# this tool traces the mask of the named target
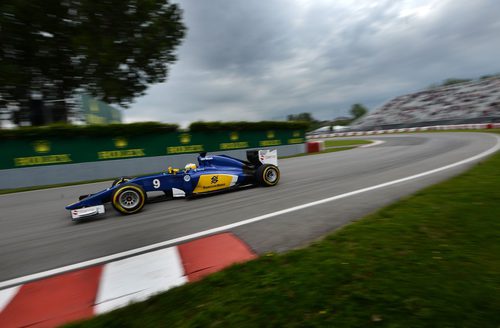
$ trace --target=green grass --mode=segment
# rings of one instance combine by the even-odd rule
[[[289,156],[279,157],[281,159],[299,157],[328,153],[341,151],[348,150],[356,148],[361,145],[368,144],[372,143],[372,141],[366,140],[325,140],[325,150],[319,152],[311,153],[303,153]]]
[[[322,151],[313,153],[302,153],[294,155],[289,156],[279,157],[279,159],[285,159],[290,158],[307,156],[321,154],[335,152],[353,149],[354,148],[358,148],[355,146],[351,147],[347,146],[341,146],[343,147],[335,148],[328,148]]]
[[[327,148],[331,147],[350,146],[361,145],[368,144],[372,143],[372,141],[366,140],[338,140],[332,139],[334,140],[325,140],[325,147]]]
[[[430,187],[343,228],[306,248],[280,255],[268,254],[248,263],[236,265],[196,283],[192,283],[176,288],[147,300],[73,326],[74,327],[500,327],[500,152],[467,172],[443,183]]]

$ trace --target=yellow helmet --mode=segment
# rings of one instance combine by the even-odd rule
[[[197,168],[196,164],[192,163],[188,163],[187,165],[186,163],[185,170],[187,171],[191,170],[195,170]]]

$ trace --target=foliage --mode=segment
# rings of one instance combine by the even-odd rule
[[[339,117],[335,119],[330,121],[326,120],[321,121],[314,118],[311,113],[306,112],[298,114],[291,114],[287,116],[287,121],[296,121],[309,122],[309,126],[307,130],[311,131],[327,126],[334,126],[338,125],[345,126],[351,125],[352,121],[362,116],[367,113],[367,109],[361,104],[354,104],[351,108],[351,112],[352,118],[348,117]]]
[[[309,126],[305,129],[309,131],[314,130],[322,126],[322,124],[326,121],[319,121],[314,118],[311,113],[303,112],[305,113],[295,114],[291,114],[287,115],[287,121],[292,122],[296,121],[299,122],[307,122]]]
[[[318,121],[312,117],[311,113],[303,112],[305,113],[295,114],[291,114],[287,116],[287,120],[290,121],[300,121],[309,122],[313,122]]]
[[[178,5],[169,3],[165,0],[81,0],[53,1],[33,0],[29,1],[5,0],[0,3],[0,28],[2,35],[2,48],[0,52],[0,98],[4,105],[11,104],[19,105],[25,110],[33,93],[38,94],[45,100],[65,99],[71,96],[76,90],[81,89],[106,102],[126,106],[136,97],[144,94],[147,85],[164,81],[168,73],[168,65],[176,60],[174,51],[184,37],[185,28],[181,21],[181,11]]]
[[[367,113],[367,109],[361,104],[357,104],[359,103],[352,105],[350,112],[354,119],[357,119],[361,117]]]
[[[293,129],[298,130],[304,130],[309,127],[309,123],[296,121],[293,122],[275,121],[246,122],[243,121],[239,122],[193,122],[189,127],[190,131],[212,131],[229,130],[233,131],[256,130],[281,130],[279,129],[289,130]]]
[[[446,86],[463,83],[473,81],[470,79],[464,79],[451,78],[444,80],[441,86]]]
[[[324,144],[326,148],[333,147],[341,147],[359,145],[365,145],[370,144],[373,142],[368,140],[350,139],[345,140],[341,139],[330,139],[324,141]]]
[[[434,83],[429,86],[428,89],[433,89],[446,86],[474,81],[474,79],[469,79],[453,78],[449,78],[440,83]],[[489,75],[481,76],[477,81],[493,77],[498,76],[498,74],[496,75]]]
[[[481,80],[492,78],[498,78],[500,77],[500,73],[496,73],[498,74],[493,74],[481,76],[480,79]]]
[[[174,132],[178,130],[178,125],[174,124],[166,124],[155,122],[139,122],[141,123],[98,125],[92,125],[80,126],[64,124],[56,124],[40,127],[22,127],[10,130],[4,130],[0,129],[0,138],[5,139],[34,138],[61,137],[59,138],[79,136],[112,136],[116,135],[127,136],[133,136],[146,134]],[[233,131],[256,130],[305,130],[308,126],[308,122],[291,122],[269,121],[262,121],[260,122],[195,122],[190,125],[190,131],[212,131],[229,130]]]
[[[41,127],[25,127],[9,130],[0,130],[0,139],[40,138],[46,138],[53,137],[60,138],[80,136],[88,137],[97,136],[132,136],[148,134],[173,132],[177,131],[178,126],[174,124],[165,124],[154,122],[140,122],[142,123],[121,124],[99,125],[78,126],[63,124],[57,124]]]

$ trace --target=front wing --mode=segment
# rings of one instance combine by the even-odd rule
[[[104,214],[105,210],[104,205],[99,205],[95,206],[87,207],[76,209],[71,210],[71,216],[73,220],[75,220],[88,217],[93,216],[100,214]]]

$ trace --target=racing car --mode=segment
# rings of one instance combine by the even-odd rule
[[[191,197],[197,195],[212,193],[254,185],[269,187],[277,184],[280,179],[280,171],[278,167],[277,150],[252,150],[247,152],[247,160],[242,160],[225,155],[219,155],[207,156],[207,153],[200,153],[197,159],[199,164],[189,163],[182,170],[169,167],[167,171],[159,174],[133,178],[123,177],[115,180],[109,188],[93,194],[80,196],[78,202],[68,205],[65,209],[70,210],[72,219],[77,220],[105,213],[104,204],[110,202],[116,211],[124,215],[133,214],[142,210],[148,199],[148,192],[162,191],[169,197]]]

